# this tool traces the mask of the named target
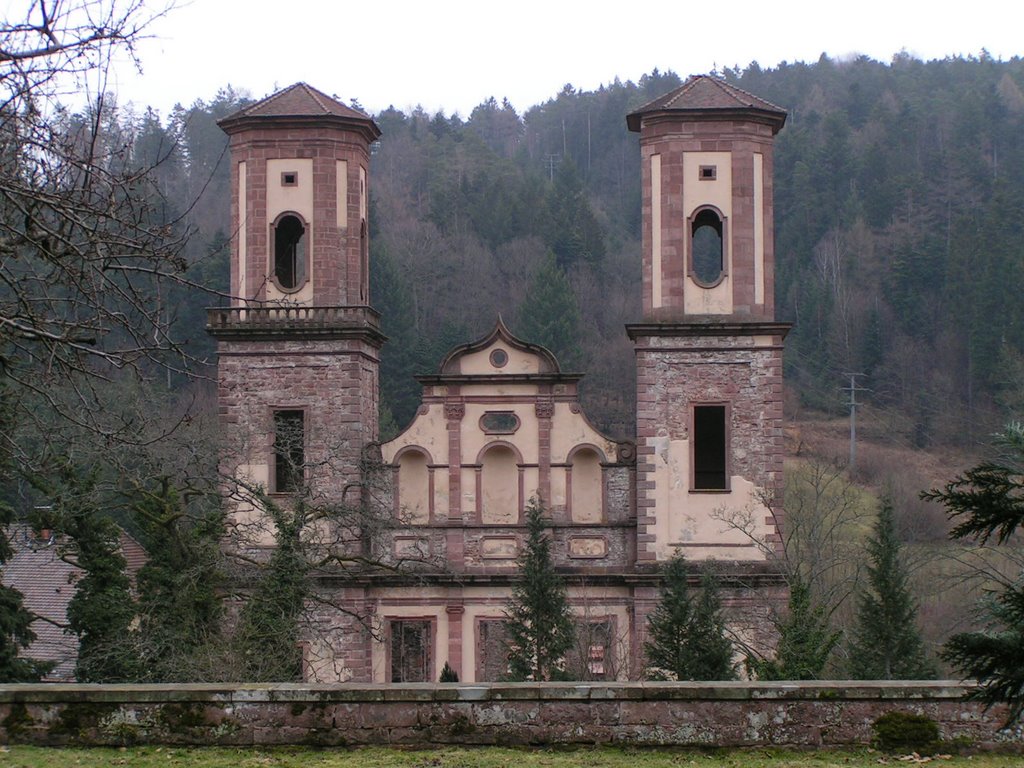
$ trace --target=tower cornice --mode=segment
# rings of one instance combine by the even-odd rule
[[[642,337],[661,336],[683,338],[741,336],[786,336],[791,328],[793,323],[763,320],[741,321],[713,319],[706,321],[674,322],[626,324],[626,331],[632,341]]]

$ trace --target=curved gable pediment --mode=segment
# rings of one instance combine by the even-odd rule
[[[526,342],[512,334],[499,316],[493,329],[481,339],[454,348],[441,363],[440,370],[441,375],[501,375],[517,376],[535,374],[560,374],[560,367],[554,355],[543,346]]]

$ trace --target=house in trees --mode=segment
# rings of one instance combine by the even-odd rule
[[[1,576],[4,585],[18,590],[22,595],[25,608],[36,617],[30,627],[36,639],[22,652],[25,657],[37,661],[49,662],[52,666],[43,678],[43,682],[73,682],[78,655],[78,638],[64,630],[68,625],[67,610],[76,591],[76,584],[85,572],[75,563],[67,540],[50,529],[35,529],[23,523],[9,526],[6,531],[12,552],[4,564]],[[146,562],[146,552],[139,542],[122,530],[119,534],[120,553],[125,559],[126,571],[134,587],[137,575]]]
[[[625,329],[635,344],[637,379],[636,441],[616,442],[593,428],[579,406],[579,374],[563,371],[551,352],[513,335],[499,319],[490,334],[451,350],[434,373],[422,374],[423,402],[411,424],[391,442],[378,444],[378,368],[384,338],[368,292],[367,220],[371,149],[380,132],[371,118],[300,82],[221,121],[230,138],[233,183],[232,306],[210,311],[208,328],[219,342],[219,410],[231,454],[223,459],[239,485],[228,503],[247,547],[257,554],[275,543],[260,504],[298,505],[314,511],[306,535],[320,556],[304,647],[304,676],[314,681],[430,681],[447,661],[464,682],[494,680],[505,674],[504,613],[524,535],[524,508],[534,496],[548,509],[557,567],[565,575],[580,627],[578,645],[566,662],[578,678],[622,678],[640,674],[646,618],[659,599],[658,565],[680,552],[697,568],[716,560],[732,628],[754,648],[771,642],[766,620],[771,603],[785,599],[785,589],[768,551],[779,540],[780,510],[765,502],[782,494],[782,348],[787,326],[773,319],[772,142],[785,120],[785,111],[713,77],[700,76],[627,116],[627,127],[639,135],[642,165],[643,315]]]

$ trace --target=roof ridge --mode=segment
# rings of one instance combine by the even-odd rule
[[[787,111],[770,101],[748,91],[719,77],[711,75],[705,75],[709,78],[717,85],[724,90],[730,90],[742,94],[752,100],[747,106],[754,107],[758,103],[771,106],[771,107],[783,112]]]
[[[300,84],[309,94],[312,99],[318,104],[325,114],[329,114],[330,110],[321,97],[326,96],[326,95],[304,82],[300,82]]]
[[[257,101],[245,108],[242,114],[247,114],[272,103],[276,101],[285,94],[293,90],[299,86],[306,84],[301,81],[285,88],[277,91]]]
[[[694,88],[696,84],[704,75],[691,75],[675,92],[671,99],[665,105],[669,106],[673,104],[686,93]]]

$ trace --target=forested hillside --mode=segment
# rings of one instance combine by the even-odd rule
[[[778,315],[796,324],[787,345],[786,370],[794,404],[838,413],[848,372],[862,372],[863,398],[883,414],[894,435],[919,446],[975,441],[1024,408],[1024,311],[1020,297],[1024,273],[1024,60],[997,61],[984,57],[923,62],[902,55],[889,64],[863,59],[726,70],[722,77],[789,110],[789,120],[777,139],[775,164]],[[567,85],[552,99],[518,114],[509,103],[489,99],[464,116],[389,109],[375,116],[383,132],[372,162],[373,303],[382,311],[390,342],[384,352],[382,382],[386,429],[397,430],[411,417],[420,395],[413,374],[433,371],[448,348],[488,330],[499,312],[518,334],[553,347],[566,368],[587,371],[583,390],[589,415],[604,428],[623,438],[632,432],[632,352],[622,324],[639,319],[640,209],[638,137],[625,129],[625,114],[681,83],[679,75],[654,71],[636,83],[618,81],[591,92]],[[161,175],[169,207],[186,214],[195,230],[189,249],[199,278],[224,290],[227,270],[228,182],[224,137],[213,122],[244,102],[229,89],[168,116],[122,114],[112,130],[134,144],[141,163],[162,158]],[[181,296],[179,328],[207,353],[200,310],[211,298],[194,293]],[[310,75],[314,84],[330,92],[346,85]]]

